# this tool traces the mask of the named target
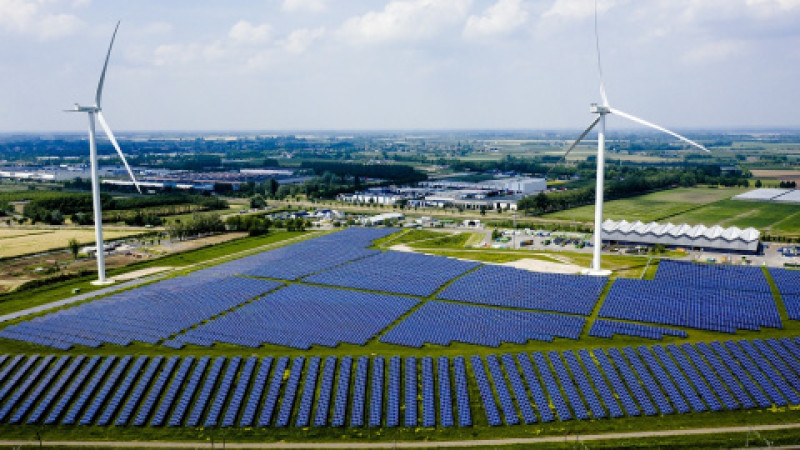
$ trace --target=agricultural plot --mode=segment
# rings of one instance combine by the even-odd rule
[[[709,205],[732,197],[744,191],[744,189],[734,188],[678,188],[643,195],[631,198],[607,201],[604,205],[604,219],[624,219],[632,222],[638,220],[643,222],[660,221],[668,221],[681,224],[681,220],[672,218],[705,205]],[[548,218],[586,222],[592,222],[594,218],[594,205],[589,205],[548,214],[542,216]]]
[[[10,257],[43,252],[58,249],[66,248],[70,239],[76,239],[81,245],[94,244],[94,230],[90,228],[72,229],[36,229],[24,230],[0,228],[0,258]],[[141,234],[144,230],[126,229],[115,229],[107,227],[104,231],[104,239],[111,240]]]
[[[800,233],[800,205],[730,200],[723,200],[670,218],[670,222],[675,223],[702,224],[706,225],[715,224],[725,227],[736,226],[740,228],[753,227],[765,232],[776,233],[796,234]]]

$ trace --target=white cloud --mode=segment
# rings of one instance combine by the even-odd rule
[[[348,19],[342,26],[339,31],[344,38],[355,43],[372,43],[411,40],[420,40],[433,37],[445,27],[461,22],[466,15],[470,4],[470,0],[391,0],[382,11],[371,11],[359,16]]]
[[[62,2],[42,0],[0,0],[0,29],[14,33],[33,36],[43,40],[51,39],[71,34],[79,28],[82,22],[78,17],[72,14],[52,11],[61,6]],[[79,3],[70,7],[83,6]]]
[[[326,11],[328,6],[328,0],[283,0],[282,9],[287,12],[303,12],[320,13]]]
[[[733,57],[741,56],[743,52],[747,51],[747,45],[743,42],[731,40],[722,40],[720,41],[710,42],[703,44],[688,51],[682,58],[684,62],[691,64],[705,64],[721,62]]]
[[[173,30],[173,26],[169,22],[157,21],[155,22],[151,22],[146,24],[140,28],[141,32],[145,34],[162,34],[167,33]]]
[[[580,1],[574,0],[555,0],[551,6],[542,14],[542,18],[574,20],[580,20],[594,15],[595,9],[595,2],[584,0]],[[616,5],[616,1],[607,0],[597,2],[596,6],[599,13],[610,9]]]
[[[288,35],[282,42],[283,47],[287,52],[297,54],[302,53],[317,39],[323,36],[325,32],[324,26],[319,28],[311,29],[301,29],[295,30]]]
[[[471,15],[468,19],[463,32],[464,36],[473,38],[476,37],[500,35],[510,33],[527,21],[528,13],[523,7],[521,0],[498,0],[495,4],[486,9],[482,15]]]
[[[259,43],[269,41],[272,34],[272,27],[268,24],[254,25],[247,21],[241,20],[232,27],[228,35],[234,41],[241,43]]]

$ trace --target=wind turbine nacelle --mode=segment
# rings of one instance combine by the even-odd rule
[[[594,104],[594,103],[590,105],[590,112],[596,114],[608,114],[611,112],[609,107],[596,104]]]

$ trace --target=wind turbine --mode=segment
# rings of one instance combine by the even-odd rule
[[[591,268],[583,272],[588,275],[607,276],[612,272],[601,269],[602,228],[603,206],[605,138],[606,126],[606,115],[613,114],[670,135],[706,152],[711,152],[700,144],[665,128],[632,115],[610,106],[606,93],[603,77],[600,55],[597,9],[597,0],[595,0],[595,8],[594,23],[598,69],[600,81],[600,90],[601,104],[591,103],[590,112],[598,115],[573,143],[564,154],[563,159],[580,143],[592,129],[599,124],[598,135],[598,145],[596,179],[596,200],[595,205],[593,255]]]
[[[95,126],[95,117],[97,119],[123,162],[137,190],[141,193],[141,189],[131,169],[102,113],[101,103],[102,93],[106,72],[115,37],[119,26],[118,21],[113,32],[97,88],[94,106],[82,106],[76,103],[73,109],[66,112],[87,112],[89,123],[89,143],[92,184],[93,212],[95,224],[96,254],[98,273],[98,279],[91,284],[100,285],[114,283],[106,280],[105,273],[104,246],[102,230],[102,216],[99,186],[98,163]]]

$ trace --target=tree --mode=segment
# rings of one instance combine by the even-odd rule
[[[501,237],[502,235],[502,234],[496,227],[492,232],[491,236],[493,241]]]
[[[79,244],[77,240],[78,239],[72,238],[68,240],[68,247],[72,255],[73,259],[77,259],[77,258],[79,251]]]
[[[755,186],[756,188],[760,188],[762,187],[762,183],[760,179],[757,179],[755,182]]]
[[[266,206],[266,202],[264,198],[261,194],[256,194],[255,196],[251,197],[250,202],[250,208],[256,209],[260,209],[265,207]]]

